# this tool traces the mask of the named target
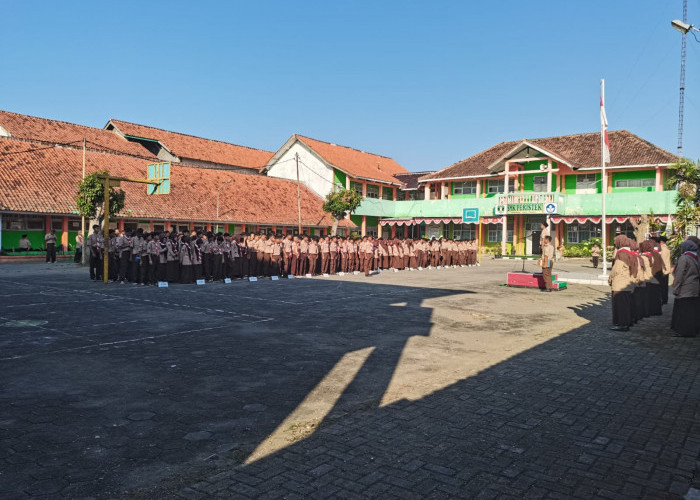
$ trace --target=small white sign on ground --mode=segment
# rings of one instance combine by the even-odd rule
[[[164,288],[168,287],[168,282],[166,281],[159,281],[158,283],[158,287],[160,288]]]
[[[224,283],[229,284],[232,282],[230,278],[225,278],[224,281]]]
[[[258,278],[256,277],[249,277],[249,282],[257,282],[258,280]]]
[[[196,280],[196,285],[205,285],[205,280],[203,279],[200,279]]]
[[[273,276],[271,277],[272,281],[275,281],[279,280],[279,276]]]

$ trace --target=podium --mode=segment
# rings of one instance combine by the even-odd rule
[[[507,285],[517,287],[544,288],[545,286],[543,277],[541,273],[529,273],[520,271],[522,272],[508,272],[507,277]],[[559,281],[557,274],[553,273],[552,280],[552,290],[561,290],[567,288],[567,283],[564,281]]]

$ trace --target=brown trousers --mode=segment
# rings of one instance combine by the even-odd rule
[[[544,267],[546,268],[542,268],[542,273],[544,281],[545,287],[545,289],[550,290],[552,289],[552,268],[550,267]]]
[[[373,258],[373,254],[371,253],[366,253],[362,255],[364,255],[363,262],[363,267],[365,274],[365,276],[369,276],[370,274]]]
[[[321,254],[321,273],[324,274],[328,274],[329,270],[329,262],[330,264],[329,252],[324,252],[322,253]]]
[[[313,275],[315,275],[317,270],[317,264],[318,254],[308,254],[308,270],[307,272]]]
[[[264,253],[263,256],[263,275],[268,277],[271,276],[271,264],[272,254],[268,253]]]

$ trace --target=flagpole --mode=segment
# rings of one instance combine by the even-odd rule
[[[607,182],[605,153],[605,123],[601,118],[601,181],[602,203],[602,217],[601,219],[602,229],[601,233],[602,237],[603,263],[603,278],[607,277],[607,240],[606,217],[606,202]],[[604,105],[604,79],[601,79],[601,110]]]

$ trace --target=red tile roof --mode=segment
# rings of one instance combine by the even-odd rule
[[[185,134],[113,119],[109,121],[122,133],[130,136],[154,140],[158,141],[174,154],[180,158],[183,163],[187,163],[185,159],[191,159],[258,170],[262,168],[274,154],[271,152],[210,139],[207,139]]]
[[[587,133],[519,141],[502,142],[494,146],[436,172],[421,177],[421,181],[488,175],[492,173],[488,168],[501,160],[515,148],[525,143],[541,149],[559,158],[575,168],[592,168],[600,166],[600,133]],[[655,145],[626,130],[609,131],[611,166],[628,166],[670,164],[677,162],[677,156]]]
[[[390,158],[358,150],[348,147],[321,141],[298,135],[294,135],[313,150],[330,164],[353,177],[357,178],[380,181],[386,183],[401,184],[401,181],[394,177],[395,174],[410,173],[406,169]]]
[[[122,182],[121,188],[126,192],[126,205],[122,215],[131,218],[216,222],[216,192],[228,178],[234,180],[222,188],[220,194],[220,221],[227,222],[293,226],[297,224],[297,185],[293,181],[213,169],[204,169],[173,164],[171,168],[171,195],[146,195],[146,185]],[[0,210],[5,211],[65,214],[75,213],[75,199],[81,175],[82,150],[56,147],[28,152],[32,145],[17,140],[0,138]],[[99,152],[87,151],[86,160],[88,173],[100,170],[109,170],[112,175],[134,178],[145,178],[148,160]],[[321,210],[322,199],[302,185],[301,192],[302,225],[327,227],[332,224],[331,217]],[[346,221],[342,221],[340,226],[352,226]]]
[[[81,147],[84,137],[87,141],[86,148],[108,151],[113,151],[124,154],[153,158],[152,154],[140,144],[129,141],[115,133],[107,130],[80,125],[5,111],[0,111],[0,125],[15,138],[55,144],[66,144],[71,143],[76,147]]]

